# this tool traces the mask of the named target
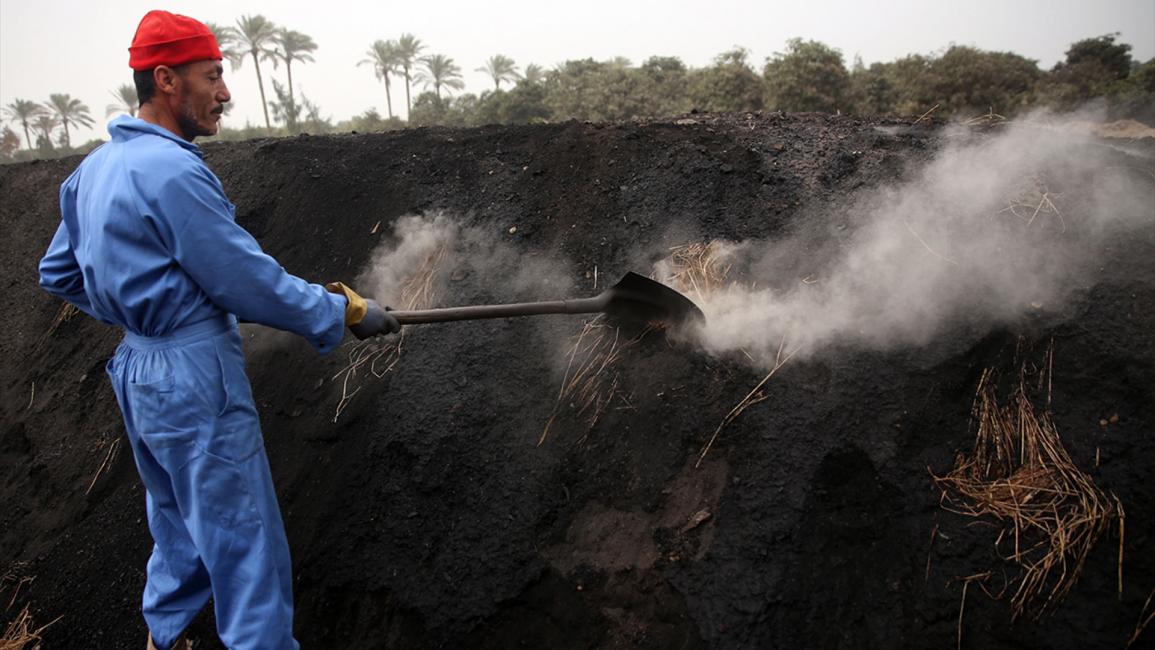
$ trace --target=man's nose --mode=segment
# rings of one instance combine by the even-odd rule
[[[217,101],[223,104],[231,101],[231,95],[226,85],[225,86],[222,81],[222,85],[216,96]]]

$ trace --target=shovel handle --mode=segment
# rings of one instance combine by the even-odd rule
[[[551,314],[595,313],[603,310],[607,301],[603,296],[591,298],[555,301],[470,306],[407,311],[391,311],[389,312],[401,325],[525,316]]]

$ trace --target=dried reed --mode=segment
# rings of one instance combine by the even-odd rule
[[[967,126],[983,126],[1000,125],[1007,122],[1007,118],[993,112],[993,107],[989,107],[987,114],[977,116],[969,119],[964,122]]]
[[[41,633],[48,627],[59,621],[60,617],[40,627],[35,627],[29,605],[25,604],[18,614],[9,622],[0,638],[0,650],[23,650],[28,647],[32,650],[40,649],[42,640]],[[5,608],[6,612],[12,608],[22,588],[33,582],[34,578],[27,576],[18,576],[13,573],[9,573],[0,578],[0,593],[10,588],[13,590]]]
[[[1122,538],[1124,531],[1124,510],[1117,497],[1097,487],[1091,477],[1077,468],[1062,443],[1048,410],[1037,416],[1027,385],[1028,370],[1024,363],[1017,386],[1004,406],[997,398],[997,374],[990,368],[981,375],[972,415],[977,429],[974,451],[969,455],[960,454],[951,473],[933,479],[942,490],[941,506],[950,512],[994,522],[999,530],[994,546],[1003,559],[1019,567],[1019,574],[1011,578],[1013,616],[1027,614],[1036,619],[1053,610],[1076,583],[1086,559],[1099,537],[1117,521],[1121,538],[1118,563],[1120,590],[1122,582]],[[1054,351],[1047,351],[1045,367],[1038,371],[1039,387],[1046,383],[1048,408],[1050,401],[1050,368]]]
[[[1029,181],[1029,187],[1023,189],[1020,195],[1010,200],[1007,206],[997,213],[1009,213],[1016,217],[1028,227],[1041,217],[1053,216],[1060,224],[1061,232],[1066,232],[1067,228],[1066,222],[1062,212],[1056,202],[1062,195],[1050,191],[1046,183],[1042,179],[1031,177]]]
[[[33,619],[27,604],[7,626],[2,637],[0,637],[0,650],[23,650],[27,648],[38,650],[41,646],[43,631],[58,621],[60,617],[40,627],[34,627]]]
[[[585,323],[581,331],[573,337],[567,353],[567,365],[554,407],[539,437],[538,445],[544,443],[558,417],[569,408],[582,420],[587,432],[594,427],[616,397],[625,409],[634,408],[620,390],[620,375],[614,369],[622,354],[655,329],[651,326],[629,340],[622,340],[620,330],[599,316]],[[707,243],[692,243],[671,248],[668,256],[656,265],[663,282],[701,302],[722,285],[731,269],[723,252],[724,243],[717,241]],[[596,285],[596,266],[593,277]]]
[[[716,240],[707,243],[694,243],[672,248],[662,267],[667,270],[665,282],[682,293],[690,295],[700,302],[707,302],[714,293],[725,288],[732,268],[730,255],[726,252],[724,243]],[[695,467],[700,465],[724,428],[740,416],[746,409],[768,398],[761,391],[765,385],[798,350],[798,348],[785,352],[786,339],[784,336],[780,341],[774,365],[767,374],[726,416],[718,426],[700,452]],[[752,357],[743,350],[744,354],[753,361]]]
[[[333,376],[333,380],[340,378],[342,382],[342,391],[333,419],[335,423],[361,388],[360,381],[366,372],[379,380],[395,367],[401,356],[408,331],[403,328],[394,340],[382,342],[373,339],[352,343],[348,347],[348,363]],[[402,285],[398,304],[402,310],[419,310],[431,307],[438,299],[435,280],[438,271],[448,252],[447,247],[441,246],[426,257],[414,273],[407,277]]]
[[[108,446],[108,448],[101,463],[94,474],[85,492],[86,496],[90,494],[100,477],[110,469],[118,456],[122,439],[119,436],[114,438]]]
[[[774,365],[763,379],[736,405],[730,411],[716,428],[709,439],[700,452],[694,467],[699,467],[702,462],[725,427],[726,427],[739,417],[747,408],[768,399],[768,395],[762,393],[762,389],[771,378],[796,354],[800,347],[796,347],[791,351],[784,353],[786,340],[784,336],[780,341]]]
[[[44,335],[45,338],[52,336],[60,325],[70,320],[79,313],[78,309],[70,303],[65,302],[61,306],[45,334]]]
[[[613,368],[620,359],[623,352],[644,338],[653,328],[647,328],[632,338],[622,341],[620,328],[607,323],[601,315],[585,323],[580,333],[575,336],[567,354],[568,362],[554,407],[539,438],[538,445],[544,443],[557,417],[567,408],[574,409],[577,418],[581,418],[588,431],[596,425],[616,396],[623,402],[623,408],[632,409],[628,399],[619,393],[620,375]]]
[[[1134,632],[1123,650],[1129,650],[1134,644],[1143,634],[1146,628],[1155,618],[1155,610],[1148,611],[1152,603],[1153,598],[1155,598],[1155,590],[1153,590],[1147,598],[1141,611]]]
[[[716,240],[708,243],[694,243],[671,248],[664,266],[670,272],[664,282],[684,294],[689,294],[698,302],[704,302],[727,281],[731,268],[728,256],[722,253],[723,243]]]

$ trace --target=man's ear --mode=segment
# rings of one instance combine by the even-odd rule
[[[174,69],[168,66],[163,65],[159,65],[153,70],[154,83],[157,91],[167,94],[175,94],[179,77]]]

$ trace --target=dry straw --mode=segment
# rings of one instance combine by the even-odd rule
[[[0,640],[0,650],[38,650],[41,646],[43,631],[58,621],[60,617],[40,627],[35,627],[29,605],[25,604],[19,612],[6,626]],[[18,577],[12,574],[8,574],[0,578],[0,583],[5,591],[10,587],[14,590],[6,605],[6,611],[12,608],[22,588],[32,582],[33,578],[28,576]]]
[[[102,461],[95,472],[85,492],[86,496],[90,494],[101,476],[110,471],[119,454],[122,439],[119,436],[112,439],[108,444]]]
[[[728,255],[724,253],[724,245],[717,240],[706,243],[693,243],[672,248],[663,267],[668,269],[669,275],[665,280],[666,284],[689,296],[697,302],[706,302],[709,297],[726,284],[731,268]]]
[[[1089,554],[1099,537],[1116,523],[1119,531],[1118,588],[1122,591],[1124,509],[1116,496],[1099,488],[1089,475],[1078,469],[1063,445],[1049,413],[1052,350],[1047,352],[1044,367],[1037,371],[1038,387],[1046,386],[1048,409],[1037,415],[1028,387],[1029,368],[1024,363],[1018,383],[1004,405],[998,401],[996,372],[988,368],[981,376],[972,413],[977,428],[975,446],[970,455],[960,454],[951,473],[933,479],[942,490],[941,505],[946,510],[977,519],[992,521],[999,531],[994,542],[998,555],[1020,569],[1008,584],[1014,616],[1027,615],[1037,619],[1053,610],[1076,583]]]
[[[397,365],[401,355],[407,331],[403,329],[393,341],[381,342],[371,339],[351,344],[348,349],[348,364],[334,375],[333,380],[340,378],[342,383],[342,392],[333,419],[335,423],[361,388],[361,381],[367,374],[380,380]],[[398,304],[402,310],[417,310],[431,308],[437,300],[435,277],[448,252],[447,247],[442,246],[426,256],[416,272],[407,277],[402,285]]]
[[[558,418],[569,409],[582,423],[588,434],[617,398],[620,403],[619,409],[630,410],[634,408],[627,395],[622,392],[620,375],[615,369],[623,354],[656,328],[651,326],[632,338],[623,339],[620,330],[599,316],[583,324],[582,330],[572,337],[566,354],[567,365],[554,407],[539,438],[538,445],[545,442]],[[730,270],[721,241],[707,243],[693,243],[671,248],[668,255],[657,265],[663,282],[698,302],[702,302],[723,284]]]
[[[620,328],[607,323],[601,315],[585,323],[580,333],[573,337],[567,354],[568,362],[554,407],[539,438],[538,445],[545,442],[555,421],[567,408],[572,409],[585,425],[587,432],[594,427],[617,396],[624,406],[620,408],[633,409],[628,397],[620,392],[620,375],[614,369],[623,352],[644,338],[653,329],[647,328],[633,338],[622,340]]]
[[[1140,613],[1135,629],[1124,650],[1130,649],[1134,644],[1143,634],[1148,625],[1155,619],[1155,609],[1151,609],[1152,602],[1155,597],[1155,589],[1148,596]]]
[[[35,627],[28,605],[25,605],[17,615],[6,627],[3,635],[0,639],[0,650],[38,650],[41,646],[43,631],[60,619],[58,618],[40,627]]]
[[[665,267],[672,270],[666,282],[681,292],[691,296],[700,302],[708,302],[712,295],[728,286],[732,266],[724,244],[716,240],[705,244],[697,243],[672,248]],[[699,466],[712,447],[723,430],[740,416],[748,408],[769,398],[762,391],[766,384],[797,352],[799,348],[790,349],[786,347],[786,336],[780,339],[774,365],[758,384],[728,412],[701,450],[695,465]]]
[[[45,338],[53,335],[58,328],[64,323],[69,321],[79,313],[78,308],[67,302],[61,305],[61,306],[45,334]]]

